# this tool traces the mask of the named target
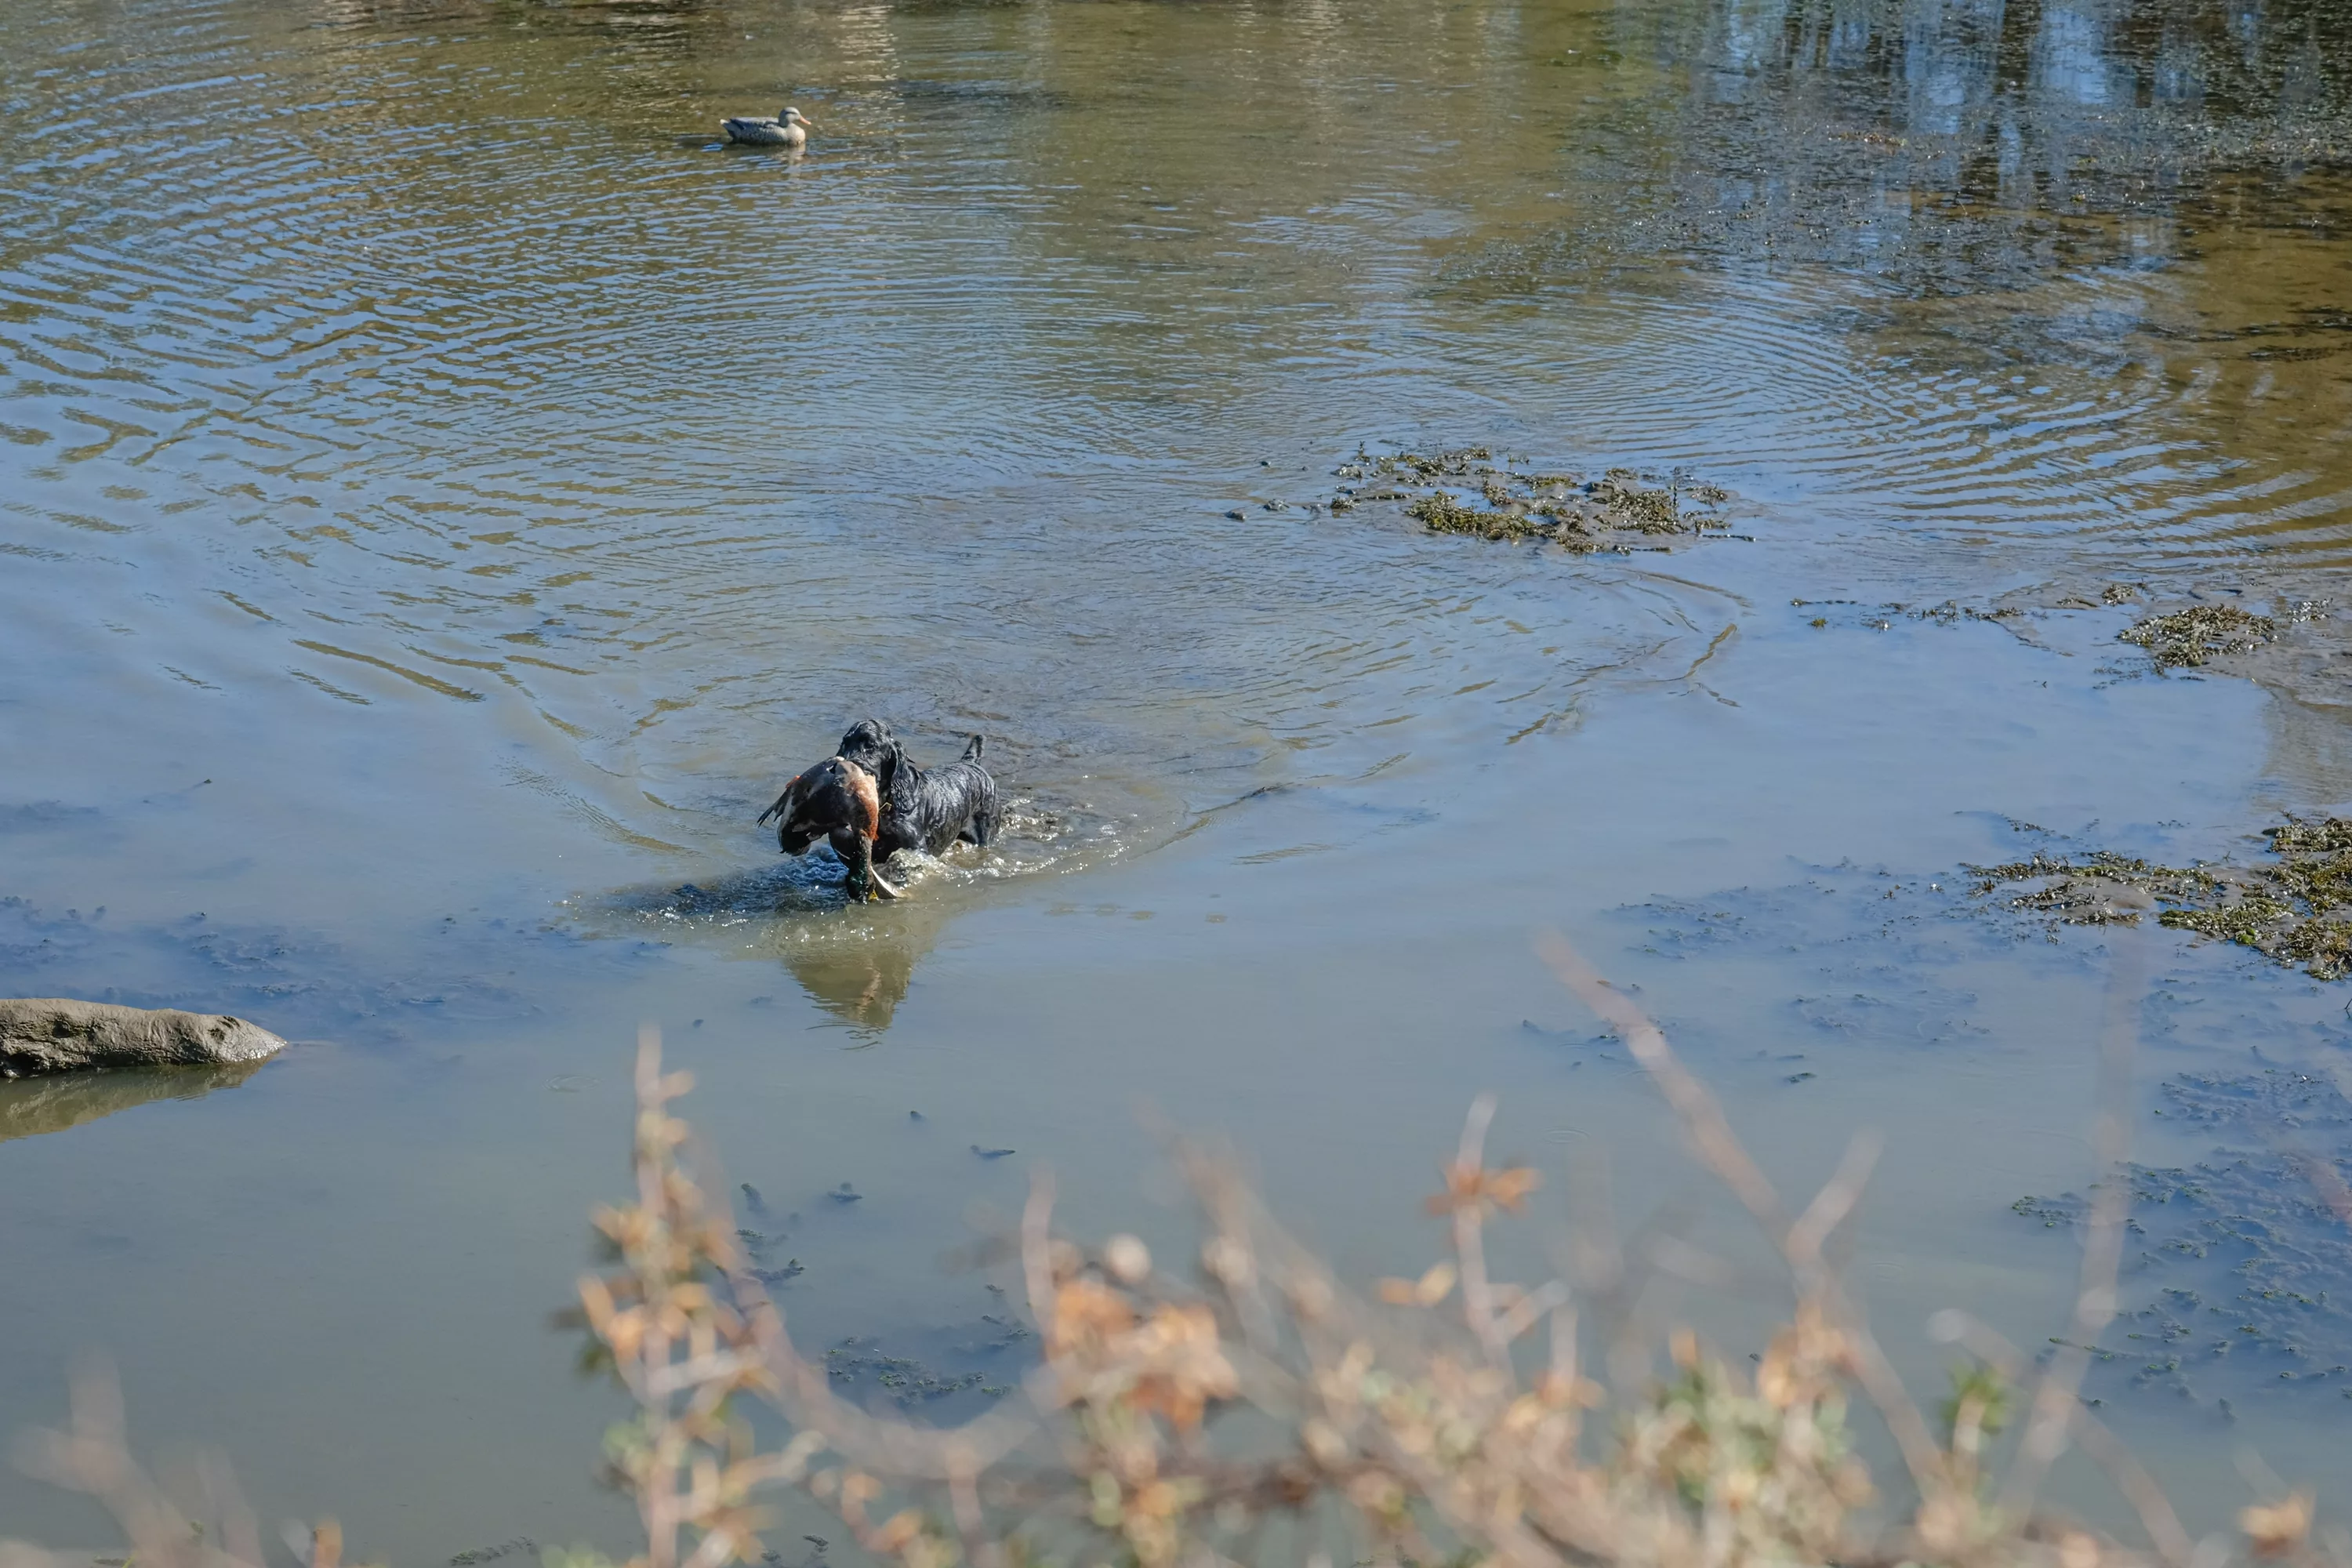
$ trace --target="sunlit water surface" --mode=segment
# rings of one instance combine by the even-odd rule
[[[0,3],[0,989],[239,1011],[298,1041],[252,1076],[0,1088],[0,1421],[53,1420],[76,1352],[117,1359],[142,1439],[226,1446],[267,1519],[333,1513],[369,1557],[422,1564],[516,1538],[624,1543],[626,1516],[590,1479],[611,1402],[546,1322],[586,1258],[585,1207],[621,1190],[632,1026],[661,1022],[804,1343],[862,1336],[951,1372],[1018,1370],[988,1278],[938,1267],[1050,1163],[1081,1231],[1130,1225],[1181,1247],[1136,1110],[1229,1136],[1286,1213],[1355,1272],[1419,1269],[1440,1240],[1415,1216],[1470,1096],[1504,1094],[1498,1140],[1570,1186],[1605,1163],[1624,1219],[1686,1209],[1697,1242],[1739,1246],[1626,1058],[1536,965],[1530,933],[1559,926],[1656,1008],[1792,1189],[1822,1180],[1857,1126],[1890,1136],[1855,1264],[1898,1363],[1933,1386],[1927,1313],[1956,1301],[2039,1346],[2073,1300],[2072,1237],[2011,1205],[2080,1191],[2108,931],[2046,933],[1971,899],[1961,866],[2067,844],[2178,858],[2256,852],[2254,827],[2352,798],[2327,604],[2307,607],[2272,684],[2160,677],[2115,633],[2179,595],[2327,600],[2352,558],[2352,146],[2345,119],[2352,23],[2328,5],[1935,4],[692,5]],[[2282,1136],[2180,1086],[2345,1064],[2344,993],[2248,955],[2150,931],[2137,1156],[2181,1166]],[[1424,532],[1391,505],[1324,510],[1351,454],[1472,444],[1590,474],[1620,465],[1728,486],[1734,539],[1587,557]],[[940,761],[979,731],[1013,807],[998,847],[914,870],[902,904],[845,910],[823,860],[780,865],[750,818],[869,711]],[[2238,1450],[2345,1492],[2344,1373],[2254,1355],[2140,1387],[2131,1320],[2093,1384],[2202,1528],[2243,1500]],[[1746,1279],[1726,1295],[1662,1283],[1655,1305],[1745,1345],[1780,1302]],[[793,101],[821,126],[805,157],[714,149],[714,121]],[[5,1533],[96,1543],[95,1515],[15,1475],[0,1478]],[[1909,610],[2056,600],[2119,582],[2137,598],[1995,624]],[[2352,1112],[2338,1092],[2294,1136],[2332,1153]],[[2352,1329],[2324,1313],[2305,1338],[2352,1361]],[[2132,1306],[2182,1278],[2136,1261]],[[2322,1244],[2304,1285],[2352,1291]]]

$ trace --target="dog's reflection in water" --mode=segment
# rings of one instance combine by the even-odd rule
[[[901,857],[901,873],[929,883],[922,896],[883,904],[844,902],[841,870],[827,850],[808,857],[656,889],[643,889],[617,896],[614,905],[659,927],[667,941],[699,935],[747,958],[780,960],[818,1005],[848,1026],[877,1033],[889,1027],[919,965],[961,903],[952,878],[938,877],[936,866]]]
[[[830,1014],[858,1029],[877,1034],[890,1027],[897,1009],[909,991],[916,972],[935,943],[949,917],[943,900],[907,900],[874,912],[864,931],[817,941],[789,941],[779,943],[779,955],[812,1000]]]

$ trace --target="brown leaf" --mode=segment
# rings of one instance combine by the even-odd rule
[[[2284,1557],[2300,1547],[2308,1535],[2313,1517],[2313,1497],[2309,1491],[2299,1489],[2276,1503],[2252,1505],[2242,1510],[2238,1521],[2257,1555],[2264,1557]]]
[[[1454,1162],[1444,1168],[1444,1191],[1425,1201],[1426,1212],[1439,1215],[1489,1203],[1515,1213],[1520,1210],[1528,1195],[1540,1184],[1540,1174],[1530,1167],[1519,1166],[1490,1171]]]

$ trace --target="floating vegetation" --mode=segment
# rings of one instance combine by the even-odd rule
[[[1965,620],[1994,623],[2020,619],[2024,612],[2014,605],[1998,606],[1990,610],[1980,610],[1948,599],[1937,605],[1922,607],[1907,607],[1899,604],[1891,604],[1885,606],[1887,610],[1901,613],[1914,620],[1931,621],[1942,626],[1952,626]]]
[[[2352,1277],[2352,1242],[2328,1194],[2341,1193],[2352,1163],[2311,1154],[2222,1149],[2190,1167],[2128,1167],[2127,1276],[2152,1287],[2137,1307],[2125,1309],[2097,1355],[2130,1384],[2227,1407],[2217,1388],[2332,1387],[2352,1398],[2352,1320],[2344,1286]],[[2330,1080],[2272,1067],[2246,1077],[2186,1075],[2166,1081],[2160,1114],[2274,1136],[2282,1115],[2292,1128],[2339,1128],[2352,1123],[2352,1105]],[[2074,1228],[2087,1217],[2085,1199],[2071,1194],[2018,1199],[2012,1210],[2050,1228]]]
[[[2228,605],[2200,605],[2188,609],[2146,618],[2118,635],[2120,639],[2147,649],[2160,668],[2200,667],[2218,656],[2250,653],[2277,637],[2277,622]]]
[[[1403,503],[1403,510],[1431,531],[1465,534],[1490,540],[1549,540],[1577,554],[1666,548],[1656,541],[1723,531],[1729,525],[1719,509],[1731,499],[1729,491],[1674,475],[1614,468],[1591,480],[1576,474],[1538,472],[1496,458],[1490,447],[1472,447],[1423,454],[1407,452],[1379,456],[1363,452],[1334,472],[1343,482],[1328,504],[1335,514],[1374,503]]]
[[[2213,865],[2170,868],[2104,851],[2074,858],[2037,854],[2028,860],[1990,867],[1970,867],[1979,895],[2030,883],[2007,900],[2008,907],[2047,915],[2054,924],[2136,924],[2146,909],[2158,908],[2159,924],[2247,946],[2326,981],[2352,975],[2352,820],[2330,818],[2316,822],[2292,821],[2265,831],[2274,860],[2257,866]]]
[[[2188,1072],[2168,1079],[2160,1088],[2165,1105],[2158,1113],[2192,1125],[2242,1125],[2271,1132],[2352,1126],[2352,1105],[2333,1078],[2274,1066],[2249,1075],[2220,1075]]]
[[[2144,583],[2108,583],[2094,596],[2085,592],[2068,593],[2057,598],[2052,607],[2065,609],[2095,609],[2105,606],[2113,606],[2133,602],[2147,594],[2148,585]]]
[[[2009,908],[2047,915],[2058,923],[2080,925],[2136,925],[2151,900],[2205,908],[2221,885],[2214,871],[2203,867],[2169,868],[2102,850],[2078,858],[2035,853],[2030,859],[1990,867],[1970,866],[1966,868],[1978,878],[1977,892],[1987,895],[2005,886],[2034,884],[2006,900]]]
[[[2352,849],[2352,822],[2334,817],[2315,823],[2294,821],[2265,830],[2264,836],[2270,838],[2274,851],[2284,854],[2317,852],[2333,853]]]
[[[908,1410],[970,1391],[992,1400],[1010,1392],[1018,1373],[1003,1366],[992,1373],[972,1370],[957,1373],[937,1368],[917,1356],[888,1354],[873,1336],[852,1336],[827,1352],[824,1363],[832,1380],[844,1385],[866,1386]],[[1026,1352],[1025,1342],[1034,1337],[1028,1327],[1005,1317],[983,1315],[977,1336],[948,1348],[948,1352],[962,1360],[989,1360],[1013,1349]]]
[[[1892,630],[1897,618],[1951,627],[1965,623],[1983,623],[2002,626],[2016,633],[2028,610],[2015,605],[1999,605],[1983,609],[1951,599],[1930,605],[1915,605],[1895,601],[1874,603],[1847,598],[1809,599],[1800,597],[1790,600],[1790,607],[1836,609],[1838,622],[1880,632]],[[1810,618],[1809,625],[1817,629],[1830,627],[1832,619],[1826,614]]]

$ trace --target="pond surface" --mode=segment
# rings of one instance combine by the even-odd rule
[[[940,1267],[1049,1163],[1076,1226],[1181,1237],[1137,1110],[1229,1137],[1285,1212],[1360,1275],[1420,1268],[1439,1242],[1418,1205],[1474,1092],[1503,1093],[1499,1140],[1551,1172],[1549,1224],[1604,1162],[1625,1220],[1687,1209],[1697,1241],[1738,1244],[1621,1048],[1542,974],[1529,938],[1557,926],[1652,1005],[1792,1189],[1822,1181],[1858,1126],[1889,1134],[1855,1263],[1894,1355],[1927,1388],[1942,1375],[1925,1316],[1957,1302],[2040,1346],[2071,1304],[2101,994],[2116,942],[2149,950],[2134,1137],[2152,1218],[2092,1387],[2204,1528],[2244,1500],[2238,1452],[2345,1494],[2352,1253],[2291,1177],[2296,1154],[2343,1152],[2346,989],[2172,930],[2050,929],[1974,893],[1964,868],[2046,850],[2259,858],[2261,826],[2352,801],[2336,596],[2352,548],[2352,16],[2340,5],[2050,0],[870,5],[0,1],[0,989],[240,1012],[298,1042],[249,1077],[0,1088],[0,1422],[54,1420],[74,1354],[113,1355],[145,1441],[224,1445],[267,1519],[335,1513],[367,1559],[429,1564],[509,1540],[625,1542],[626,1516],[590,1479],[611,1403],[546,1322],[586,1260],[586,1207],[622,1190],[632,1028],[659,1021],[801,1339],[873,1388],[886,1355],[938,1367],[952,1417],[1023,1354],[986,1277]],[[845,910],[822,859],[781,864],[751,817],[865,713],[887,715],[927,763],[981,731],[1013,811],[995,850],[917,869],[902,904]],[[1332,510],[1358,456],[1476,447],[1538,471],[1724,487],[1723,528],[1628,553],[1429,533],[1392,500]],[[2116,634],[2190,597],[2277,614],[2283,638],[2251,665],[2165,674]],[[13,1473],[0,1478],[7,1534],[100,1542],[95,1516]],[[1738,1347],[1780,1304],[1747,1281],[1656,1298]],[[714,148],[714,121],[793,102],[820,127],[805,156]],[[2282,1319],[2248,1291],[2316,1297]]]

